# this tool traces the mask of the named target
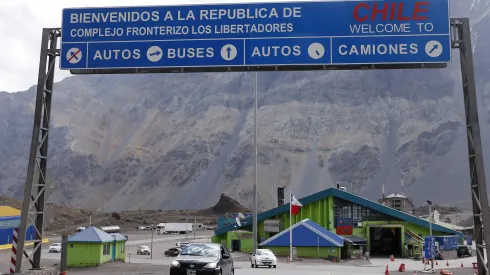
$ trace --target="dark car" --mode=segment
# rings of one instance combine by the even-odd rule
[[[466,245],[459,245],[457,249],[457,256],[459,257],[468,256],[472,256],[472,250],[470,246]]]
[[[165,256],[170,257],[175,257],[179,255],[182,249],[178,247],[173,247],[175,248],[171,248],[165,251]]]
[[[172,263],[170,269],[170,275],[234,275],[234,262],[228,250],[222,244],[208,243],[193,243],[186,246]]]

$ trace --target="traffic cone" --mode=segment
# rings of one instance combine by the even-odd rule
[[[463,264],[463,262],[461,262],[461,267],[460,265],[461,268],[464,267]]]
[[[288,255],[287,260],[286,262],[290,262],[290,257]]]
[[[388,265],[386,265],[385,273],[383,274],[388,275],[390,274],[388,269]]]
[[[334,263],[336,263],[337,262],[336,257],[334,257],[333,262]]]
[[[449,266],[449,263],[447,259],[446,267],[447,266]]]
[[[416,275],[418,273],[416,272],[418,271],[414,270],[413,274]]]
[[[438,261],[436,259],[435,265],[438,265]]]
[[[390,258],[392,262],[395,260],[394,257],[394,255],[391,255]]]

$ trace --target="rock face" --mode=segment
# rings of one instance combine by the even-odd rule
[[[253,150],[253,73],[210,73],[206,74],[162,74],[106,76],[74,76],[55,85],[49,152],[48,176],[53,185],[50,200],[64,205],[102,209],[109,211],[156,208],[163,209],[201,209],[212,207],[224,192],[247,207],[251,206],[254,175]],[[399,192],[403,181],[405,195],[412,196],[417,204],[430,197],[436,203],[468,201],[470,197],[466,139],[459,59],[455,50],[452,62],[447,69],[437,70],[283,72],[264,72],[259,74],[258,147],[258,186],[260,207],[268,209],[277,198],[271,191],[277,186],[284,186],[299,198],[338,184],[354,192],[376,200],[384,183],[386,192]],[[34,87],[27,91],[13,94],[0,93],[0,156],[0,194],[18,197],[22,196],[33,117]],[[452,13],[456,16],[471,16],[480,117],[485,156],[490,156],[488,132],[490,121],[490,61],[487,57],[487,50],[490,46],[490,5],[488,0],[452,1]]]
[[[243,206],[237,201],[224,194],[221,194],[221,195],[218,202],[212,207],[208,209],[203,210],[204,213],[207,212],[214,214],[218,214],[235,213],[248,213],[252,211],[248,209]]]

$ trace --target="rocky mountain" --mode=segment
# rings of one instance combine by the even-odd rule
[[[55,85],[49,152],[48,177],[52,183],[50,201],[69,206],[103,209],[109,211],[140,209],[203,209],[215,205],[223,192],[247,207],[251,206],[253,181],[253,73],[210,73],[206,74],[167,74],[92,76],[73,76]],[[340,183],[351,191],[372,199],[378,199],[383,183],[387,192],[401,192],[402,181],[405,194],[413,197],[417,204],[429,199],[440,204],[469,202],[470,197],[464,113],[458,52],[454,51],[452,62],[447,69],[435,70],[289,72],[259,72],[258,148],[259,152],[258,183],[260,207],[271,208],[274,186],[284,186],[299,198]],[[35,87],[27,91],[12,94],[0,93],[0,187],[0,194],[18,197],[22,195],[32,125]],[[450,3],[453,17],[471,16],[481,124],[486,158],[490,157],[489,127],[490,123],[490,61],[486,52],[490,47],[490,5],[489,0],[460,1]],[[490,159],[486,165],[490,174]]]

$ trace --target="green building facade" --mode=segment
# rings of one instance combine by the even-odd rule
[[[298,215],[292,216],[291,224],[295,224],[305,219],[310,220],[331,232],[338,234],[346,240],[346,244],[337,251],[333,248],[307,247],[296,247],[297,256],[310,257],[317,257],[319,253],[324,256],[337,254],[345,258],[350,257],[353,251],[369,252],[370,256],[393,255],[400,257],[421,257],[424,237],[429,236],[429,221],[414,216],[388,207],[378,203],[338,189],[330,188],[299,200],[303,205]],[[250,252],[252,248],[252,217],[242,221],[240,228],[235,224],[224,225],[216,230],[212,241],[226,244],[229,249]],[[290,224],[289,203],[262,213],[258,214],[258,234],[259,244],[284,230],[288,229]],[[460,232],[432,223],[432,236],[462,235]],[[338,221],[344,219],[350,220],[352,227],[352,232],[339,232],[339,227]],[[265,230],[265,223],[272,220],[281,227],[273,232],[266,232],[272,230]],[[289,254],[289,247],[273,248],[275,254]]]

